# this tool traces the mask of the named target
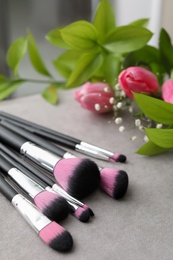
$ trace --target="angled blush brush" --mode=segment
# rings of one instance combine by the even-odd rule
[[[50,140],[66,147],[77,151],[84,154],[91,156],[95,158],[113,162],[122,162],[122,163],[126,161],[126,156],[122,154],[116,153],[114,153],[94,145],[92,145],[79,139],[70,136],[50,129],[40,125],[33,123],[21,118],[15,116],[4,112],[0,112],[0,118],[5,119],[7,119],[15,124],[24,128],[27,130],[32,132],[40,136],[45,137]]]
[[[10,177],[24,192],[30,196],[34,203],[41,212],[46,216],[52,220],[58,222],[64,219],[68,216],[69,210],[69,206],[67,202],[62,196],[58,196],[57,194],[44,189],[44,188],[30,178],[28,177],[11,163],[4,157],[3,158],[3,153],[1,153],[0,158],[0,169],[5,175]]]
[[[10,162],[17,168],[25,173],[25,175],[29,177],[43,187],[44,187],[45,190],[52,191],[56,192],[59,196],[61,196],[66,199],[70,207],[70,213],[74,215],[76,218],[82,222],[86,222],[89,220],[90,216],[94,215],[93,211],[86,205],[69,195],[52,180],[46,176],[32,165],[25,160],[24,160],[16,154],[10,149],[5,146],[1,143],[0,146],[0,153],[4,158]]]
[[[22,216],[26,221],[36,232],[42,240],[42,241],[53,249],[60,252],[66,252],[70,250],[73,246],[73,239],[70,233],[62,227],[62,226],[55,222],[50,220],[44,215],[29,201],[21,194],[16,191],[4,178],[0,173],[0,191],[11,203]]]
[[[61,159],[58,155],[31,142],[22,136],[11,130],[7,127],[0,124],[0,133],[1,133],[0,137],[0,141],[7,144],[36,163],[49,171],[53,175],[60,186],[68,193],[72,196],[77,198],[81,198],[89,195],[97,189],[100,182],[100,173],[96,163],[95,163],[89,159],[85,158],[84,159],[80,158],[73,158]]]
[[[103,168],[99,166],[98,165],[100,172],[100,176],[102,180],[101,181],[101,188],[109,195],[115,199],[119,199],[123,197],[126,193],[128,186],[128,176],[126,172],[121,170],[118,170],[110,168]],[[53,144],[50,144],[49,142],[44,140],[43,138],[39,137],[32,133],[30,133],[26,130],[21,128],[21,127],[14,125],[12,123],[5,121],[7,120],[3,120],[2,119],[1,124],[2,125],[26,138],[30,138],[30,140],[40,145],[44,142],[44,147],[47,146],[47,142],[49,145],[49,150],[50,148],[52,152],[53,151],[58,147]],[[59,149],[63,150],[63,154],[68,154],[69,157],[76,157],[65,150],[61,148]],[[114,192],[110,192],[111,189]]]

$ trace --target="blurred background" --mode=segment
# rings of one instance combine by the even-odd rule
[[[45,39],[45,35],[51,30],[60,26],[66,25],[74,21],[82,19],[92,21],[96,8],[100,0],[35,0],[0,0],[0,74],[8,75],[9,72],[5,63],[5,58],[6,52],[10,44],[17,38],[21,36],[25,36],[28,29],[33,33],[45,63],[51,72],[57,79],[61,79],[59,75],[54,70],[51,64],[51,60],[55,59],[61,52],[62,50],[50,45]],[[172,25],[173,21],[172,15],[173,5],[173,0],[109,0],[115,10],[117,25],[124,25],[134,20],[141,18],[150,18],[149,28],[154,34],[150,43],[150,44],[157,47],[159,31],[161,27],[165,28],[173,39],[173,29]],[[20,87],[11,97],[14,98],[39,93],[44,89],[46,85],[40,84],[35,85],[27,83]],[[42,77],[36,73],[30,64],[26,55],[22,61],[20,68],[21,77],[41,79]]]

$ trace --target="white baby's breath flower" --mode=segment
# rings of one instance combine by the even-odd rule
[[[144,130],[144,126],[142,125],[141,125],[138,127],[140,131],[143,131]]]
[[[120,108],[118,109],[122,108],[123,104],[122,102],[118,102],[117,104],[117,108]]]
[[[125,131],[125,127],[124,126],[120,126],[119,128],[119,132],[124,132]]]
[[[120,96],[122,97],[126,97],[126,95],[124,91],[122,90],[121,89]]]
[[[144,142],[148,142],[149,140],[149,139],[145,134],[144,138]]]
[[[99,111],[100,109],[100,105],[99,104],[95,104],[95,110]]]
[[[137,136],[132,136],[130,139],[133,141],[137,139]]]
[[[132,113],[133,113],[133,107],[131,106],[129,106],[129,112]]]
[[[156,127],[157,128],[159,129],[162,128],[163,125],[161,124],[157,124]]]
[[[135,125],[138,126],[142,125],[141,124],[141,120],[140,119],[136,119],[135,121]]]
[[[115,102],[115,98],[113,97],[112,96],[109,100],[110,105],[111,104],[114,104]]]
[[[116,125],[117,124],[121,124],[123,120],[122,119],[121,117],[117,117],[115,120]]]
[[[115,90],[119,90],[117,91],[121,90],[121,88],[119,84],[116,84],[115,86]]]

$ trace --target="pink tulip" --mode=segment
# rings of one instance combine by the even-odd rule
[[[100,113],[106,113],[112,110],[113,109],[114,101],[114,92],[113,90],[108,84],[100,82],[95,83],[87,82],[78,90],[75,90],[74,92],[74,96],[77,101],[81,104],[81,108],[82,107],[89,110],[93,112]]]
[[[166,80],[162,86],[162,97],[164,101],[168,102],[173,104],[173,80],[169,79],[167,80]]]
[[[130,67],[124,70],[120,73],[118,78],[118,82],[120,86],[124,91],[127,96],[132,99],[133,99],[133,94],[132,92],[153,94],[152,93],[157,91],[159,87],[158,80],[157,82],[157,77],[151,72],[148,70],[141,67],[136,67]]]

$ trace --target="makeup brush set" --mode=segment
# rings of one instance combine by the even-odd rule
[[[88,158],[89,155],[94,158],[112,162],[119,162],[124,163],[126,160],[126,156],[118,153],[114,153],[64,134],[28,121],[4,112],[0,112],[0,192],[6,197],[38,234],[43,241],[52,248],[60,252],[65,252],[70,250],[73,245],[73,239],[70,233],[61,226],[59,222],[66,218],[69,213],[82,222],[87,222],[94,214],[90,208],[80,200],[94,192],[99,187],[106,193],[113,198],[118,200],[125,195],[128,187],[128,176],[125,171],[112,168],[104,168],[98,165],[92,160]],[[61,147],[65,147],[86,155],[87,157],[77,157]]]

